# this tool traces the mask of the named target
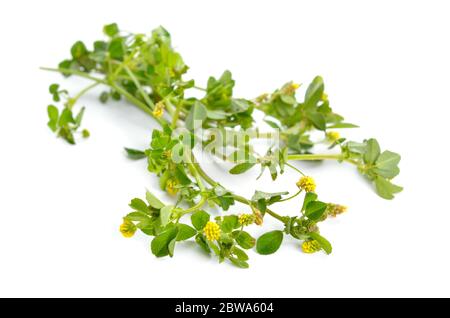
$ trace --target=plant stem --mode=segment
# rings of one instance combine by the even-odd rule
[[[81,96],[82,96],[91,89],[102,83],[98,82],[94,82],[94,83],[88,86],[83,89],[77,94],[72,98],[70,100],[70,108],[72,108]]]
[[[95,77],[88,74],[84,72],[76,70],[60,68],[56,68],[40,67],[41,70],[56,72],[64,74],[68,74],[75,75],[88,79],[95,81],[99,83],[107,84],[106,80]]]
[[[172,119],[171,123],[171,127],[172,129],[176,128],[179,117],[181,110],[182,104],[179,102],[178,102],[173,116]]]
[[[303,160],[307,161],[324,160],[330,159],[331,160],[344,160],[345,158],[340,154],[290,154],[292,155],[288,155],[288,160]]]
[[[189,213],[194,212],[202,207],[203,205],[206,201],[206,197],[204,196],[202,196],[199,202],[193,206],[189,208],[184,210],[181,214],[180,217],[184,215]]]
[[[273,217],[278,220],[284,223],[286,222],[286,218],[267,208],[265,212]],[[246,205],[251,206],[251,203],[245,198],[241,196],[234,194],[233,193],[233,198],[237,201]]]
[[[303,190],[299,190],[297,193],[287,198],[279,200],[278,202],[282,202],[287,201],[294,198],[299,195],[302,191]]]
[[[154,104],[151,100],[148,95],[143,89],[140,83],[134,75],[127,66],[124,65],[123,67],[127,74],[129,75],[133,82],[136,86],[141,95],[145,101],[151,109],[154,109]]]
[[[294,166],[290,164],[287,162],[285,164],[292,169],[296,171],[302,175],[304,176],[305,174],[300,170]]]
[[[161,126],[165,126],[164,120],[161,119],[154,116],[152,111],[146,104],[142,102],[120,86],[114,83],[110,83],[109,85],[121,94],[125,96],[128,100],[134,104],[146,113],[148,114],[156,120]]]

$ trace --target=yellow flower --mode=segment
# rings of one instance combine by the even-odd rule
[[[342,205],[330,203],[327,206],[327,211],[326,209],[327,215],[334,217],[347,211],[347,207]]]
[[[324,92],[323,92],[321,97],[321,101],[324,101],[322,102],[328,101],[328,95]]]
[[[164,112],[164,103],[160,101],[156,104],[154,109],[152,113],[156,118],[161,118],[163,116]]]
[[[128,238],[132,237],[135,233],[137,229],[137,228],[134,224],[134,223],[128,220],[124,219],[123,223],[120,226],[120,231],[124,237]]]
[[[296,184],[299,188],[306,191],[307,192],[314,192],[316,188],[316,186],[315,182],[313,178],[308,176],[304,176],[300,178],[300,179]]]
[[[304,241],[301,246],[303,252],[306,253],[314,253],[321,250],[321,247],[319,243],[315,240],[306,240],[308,241]]]
[[[285,85],[282,89],[282,93],[289,95],[293,95],[295,92],[300,86],[300,84],[294,83],[290,82],[292,83],[285,84]]]
[[[239,224],[245,226],[247,226],[255,222],[255,215],[251,214],[243,214],[239,215]]]
[[[300,87],[300,84],[296,83],[292,83],[291,85],[292,89],[296,90],[297,89]]]
[[[220,238],[221,230],[218,224],[214,222],[210,221],[209,220],[203,230],[207,240],[212,241],[217,240]]]
[[[340,139],[340,133],[335,131],[329,131],[331,132],[327,132],[326,137],[328,141],[333,142],[338,141],[336,140]]]
[[[176,188],[177,184],[178,184],[176,180],[174,179],[169,179],[166,184],[166,191],[171,195],[176,195],[177,191],[178,193],[178,188]]]

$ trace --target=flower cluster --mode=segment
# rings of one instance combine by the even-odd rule
[[[214,241],[219,239],[221,234],[221,230],[219,225],[217,223],[210,221],[205,225],[205,226],[203,230],[206,237],[208,241]]]
[[[309,176],[304,176],[300,178],[300,180],[295,184],[299,187],[298,188],[303,190],[307,192],[315,192],[316,186],[316,184],[313,178]]]

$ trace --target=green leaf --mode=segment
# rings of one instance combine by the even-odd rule
[[[169,206],[163,206],[165,207],[161,208],[160,213],[161,226],[165,226],[168,224],[171,217],[172,213],[174,207],[171,205],[167,205]]]
[[[259,237],[256,243],[256,249],[259,254],[266,255],[272,254],[276,252],[279,248],[283,240],[283,232],[278,230],[268,232]]]
[[[191,221],[193,225],[198,231],[202,230],[210,219],[210,215],[206,212],[202,210],[196,212],[191,215]]]
[[[318,76],[316,76],[308,87],[305,94],[305,105],[307,108],[312,107],[317,105],[323,94],[324,90],[324,85],[322,77]]]
[[[160,209],[164,207],[165,206],[164,203],[163,203],[151,193],[147,190],[146,193],[146,200],[150,206],[156,209]]]
[[[150,220],[150,218],[148,214],[143,212],[131,212],[125,216],[126,219],[130,221],[141,222],[145,222]]]
[[[157,257],[163,257],[169,255],[169,245],[176,237],[178,232],[178,228],[176,227],[170,227],[170,228],[156,236],[155,237],[152,241],[151,244],[151,250],[153,254]],[[172,255],[173,253],[173,246],[172,249]]]
[[[325,252],[329,255],[332,251],[332,246],[329,241],[322,236],[316,232],[312,232],[307,234],[313,239],[317,241]]]
[[[234,237],[238,245],[245,249],[249,249],[254,247],[256,242],[256,239],[251,236],[248,232],[244,231],[234,231],[233,233],[233,237]]]
[[[128,158],[132,159],[133,160],[137,160],[142,159],[147,157],[144,151],[139,150],[125,147],[126,148],[124,148],[127,154]]]
[[[51,84],[49,87],[49,90],[50,94],[56,94],[58,93],[59,85],[60,84],[53,83],[55,84]]]
[[[363,157],[365,163],[368,164],[374,164],[380,154],[380,147],[377,141],[377,140],[372,138],[372,139],[367,140],[366,145],[367,143],[367,147]]]
[[[110,23],[112,24],[105,25],[103,29],[103,31],[107,36],[112,37],[118,34],[119,33],[119,29],[117,24],[115,23]]]
[[[188,239],[196,235],[197,233],[197,231],[195,229],[188,225],[180,223],[177,224],[178,232],[176,239],[178,241],[183,241]]]
[[[187,129],[192,131],[193,130],[201,127],[203,122],[207,117],[207,110],[205,106],[200,102],[199,101],[195,101],[194,105],[192,107],[189,112],[185,122],[186,126]]]
[[[234,167],[229,170],[229,173],[232,174],[236,175],[237,174],[241,174],[252,168],[255,164],[255,163],[246,162],[235,165]]]
[[[108,101],[110,94],[107,92],[102,92],[99,97],[99,99],[102,103],[106,103]]]
[[[302,207],[302,209],[300,210],[304,211],[307,206],[310,202],[315,201],[317,198],[317,194],[312,192],[307,192],[305,195]]]
[[[175,243],[176,245],[177,239],[175,238],[171,240],[168,245],[168,253],[170,257],[173,257],[174,253]]]
[[[324,115],[318,112],[314,112],[307,112],[306,114],[307,118],[311,121],[315,128],[316,128],[319,130],[325,131],[326,129],[326,121]]]
[[[359,128],[359,126],[354,124],[348,123],[336,123],[327,127],[330,128],[335,129],[344,128]]]
[[[378,158],[376,162],[376,166],[374,170],[374,172],[381,176],[386,178],[389,179],[394,178],[397,174],[398,176],[400,169],[399,171],[398,165],[400,161],[401,158],[399,154],[389,151],[384,151]]]
[[[247,254],[242,250],[239,248],[235,246],[234,248],[233,246],[232,253],[241,261],[247,261],[249,258]]]
[[[305,215],[311,220],[316,221],[320,220],[320,219],[324,213],[327,207],[327,204],[323,202],[319,201],[312,201],[307,204],[305,211]]]
[[[214,120],[220,120],[225,119],[228,117],[228,113],[225,112],[221,110],[209,110],[208,108],[207,113],[207,117]]]
[[[232,99],[231,102],[231,109],[232,113],[240,113],[246,111],[249,107],[247,100],[243,99]]]
[[[76,128],[78,128],[81,124],[85,109],[85,107],[82,107],[78,113],[75,119],[74,120]]]
[[[142,200],[138,198],[133,198],[129,205],[129,206],[137,211],[144,212],[144,213],[148,213],[149,211],[147,204]]]
[[[350,141],[346,143],[345,146],[350,152],[360,154],[364,154],[366,150],[367,146],[365,143],[361,143]]]
[[[86,55],[88,51],[85,45],[82,41],[76,41],[71,48],[71,54],[73,58],[73,59],[77,60],[81,58],[82,56]]]
[[[296,101],[294,97],[290,95],[283,94],[280,96],[282,101],[287,104],[292,105],[293,105],[297,102]]]
[[[248,268],[249,266],[247,262],[233,257],[229,257],[229,259],[232,263],[233,264],[238,267],[241,268]]]
[[[57,107],[53,105],[49,105],[47,108],[47,109],[49,120],[47,124],[50,129],[54,132],[57,130],[57,126],[59,115],[59,111]]]
[[[208,254],[210,254],[211,250],[206,239],[203,234],[199,233],[195,238],[196,243]]]
[[[227,215],[229,216],[224,216],[221,224],[221,228],[224,233],[229,233],[235,229],[239,227],[239,225],[238,216],[234,215]]]
[[[266,201],[270,204],[272,204],[278,201],[282,198],[282,195],[286,195],[290,193],[286,191],[282,192],[270,193],[256,190],[254,194],[251,199],[253,201],[257,201],[261,200],[261,199]]]
[[[110,55],[110,57],[117,60],[122,61],[125,53],[125,47],[123,42],[123,38],[121,38],[117,37],[112,40],[109,45],[108,51]]]
[[[73,118],[71,109],[65,108],[60,115],[58,125],[61,127],[66,125],[70,123],[75,123],[74,119]]]
[[[380,177],[376,177],[375,181],[376,191],[379,196],[385,199],[386,199],[390,200],[394,198],[394,194],[401,192],[403,188],[392,183],[388,180],[384,178]]]

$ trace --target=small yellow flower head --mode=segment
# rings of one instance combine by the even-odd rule
[[[327,209],[326,211],[327,215],[334,217],[347,211],[347,207],[342,205],[330,203],[327,205]]]
[[[203,230],[207,240],[212,241],[217,240],[220,238],[221,230],[218,224],[214,222],[210,221],[206,224],[206,225]]]
[[[313,178],[308,176],[304,176],[300,178],[300,179],[296,184],[299,188],[307,192],[314,192],[316,188],[316,186],[315,182]]]
[[[335,131],[329,131],[331,132],[327,132],[326,137],[328,141],[333,142],[338,141],[336,140],[340,139],[340,133]]]
[[[324,91],[321,97],[321,101],[325,102],[328,101],[328,96]]]
[[[160,101],[156,104],[154,109],[152,113],[157,118],[161,118],[163,116],[164,112],[164,103]]]
[[[166,184],[166,191],[171,195],[176,195],[178,191],[178,188],[176,187],[178,184],[176,180],[174,179],[169,179]]]
[[[308,241],[304,241],[301,246],[303,252],[306,253],[311,254],[309,253],[314,253],[321,250],[321,247],[319,243],[315,240],[306,240]]]
[[[292,83],[291,85],[292,89],[297,90],[300,86],[300,84],[296,83]]]
[[[240,215],[239,216],[239,224],[243,226],[247,226],[252,224],[254,223],[256,218],[254,214],[242,214]]]
[[[137,228],[134,224],[134,223],[128,220],[124,219],[123,223],[120,226],[120,231],[124,237],[128,238],[132,237],[135,233],[137,229]]]
[[[282,93],[289,95],[290,95],[294,94],[296,90],[300,87],[300,84],[294,83],[287,83],[282,89]]]

